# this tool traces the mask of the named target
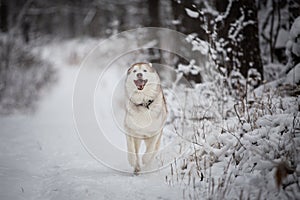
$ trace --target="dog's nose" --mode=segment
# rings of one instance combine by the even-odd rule
[[[143,74],[141,73],[137,73],[137,77],[140,78],[142,78]]]

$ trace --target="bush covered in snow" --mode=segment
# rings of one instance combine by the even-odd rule
[[[196,84],[193,89],[189,89],[186,95],[193,98],[185,108],[185,129],[179,135],[193,135],[189,138],[191,146],[188,152],[181,159],[177,160],[171,165],[170,173],[165,180],[172,185],[178,183],[183,186],[183,197],[191,199],[300,199],[300,120],[299,107],[300,103],[299,92],[299,65],[295,64],[298,48],[299,37],[297,25],[298,18],[291,29],[292,41],[287,50],[291,54],[289,64],[294,63],[292,68],[286,76],[282,74],[282,64],[270,64],[264,69],[268,83],[258,86],[262,82],[262,78],[255,68],[249,70],[246,78],[240,72],[233,70],[228,76],[219,74],[213,76],[213,79],[207,79],[200,84]],[[202,66],[195,66],[193,62],[189,65],[180,65],[178,72],[185,73],[195,73],[201,70],[201,75],[211,77]]]
[[[212,199],[245,199],[249,198],[264,199],[294,199],[299,198],[300,162],[299,158],[300,148],[300,117],[299,113],[300,97],[286,96],[279,93],[276,87],[261,87],[248,94],[247,98],[237,101],[229,95],[222,95],[222,90],[217,83],[210,82],[198,85],[195,89],[189,91],[194,94],[193,104],[186,107],[190,116],[185,118],[191,129],[194,133],[190,150],[183,159],[177,161],[172,167],[171,174],[166,178],[169,183],[179,182],[184,185],[185,197],[193,196],[200,199],[204,196],[198,194],[205,194],[205,198]]]

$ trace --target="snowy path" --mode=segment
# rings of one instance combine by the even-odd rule
[[[175,187],[170,187],[164,183],[164,172],[160,171],[155,173],[137,176],[131,176],[118,173],[103,166],[92,158],[84,149],[81,144],[75,131],[72,113],[72,91],[77,69],[65,67],[58,70],[58,81],[39,102],[37,112],[29,115],[21,115],[1,116],[0,121],[1,132],[0,137],[0,200],[16,199],[178,199],[181,195],[182,191]]]

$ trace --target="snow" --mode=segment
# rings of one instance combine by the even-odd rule
[[[199,17],[199,13],[196,11],[190,10],[192,9],[185,8],[185,10],[188,16],[190,16],[192,18],[198,18]]]
[[[199,51],[201,54],[206,55],[208,54],[209,50],[209,44],[205,41],[202,40],[196,37],[198,36],[195,34],[190,34],[186,37],[186,41],[192,44],[192,51]]]
[[[255,199],[259,198],[268,199],[297,199],[299,195],[298,184],[299,178],[298,171],[293,171],[299,167],[299,134],[300,118],[298,106],[300,99],[290,91],[291,96],[287,95],[289,84],[297,85],[299,65],[297,66],[285,77],[278,78],[281,71],[282,65],[269,64],[268,71],[274,73],[274,78],[270,82],[255,89],[245,88],[246,82],[251,84],[252,80],[246,80],[238,71],[232,71],[229,79],[236,88],[248,89],[247,97],[241,98],[229,93],[228,88],[221,84],[224,80],[219,76],[199,84],[187,91],[192,100],[185,106],[186,113],[190,113],[187,117],[187,124],[194,133],[193,145],[187,155],[177,162],[177,168],[173,169],[167,178],[172,184],[183,184],[185,197],[197,195],[207,199],[233,199],[246,198]],[[278,179],[277,173],[282,173],[282,165],[287,166],[292,169],[292,173]],[[191,73],[194,69],[186,65],[180,65],[179,70],[185,73]],[[255,80],[261,78],[256,76],[257,70],[251,69],[248,76]],[[209,76],[205,71],[201,70],[201,76]],[[278,188],[287,187],[283,189],[278,190]]]
[[[212,64],[207,61],[204,66],[196,65],[196,60],[190,60],[189,65],[179,65],[176,72],[173,68],[168,70],[176,79],[164,88],[169,114],[162,143],[163,150],[158,155],[153,165],[142,169],[145,173],[134,177],[126,159],[126,143],[125,136],[122,132],[122,122],[124,114],[123,82],[127,67],[133,61],[147,59],[138,53],[124,54],[116,58],[120,51],[139,47],[136,43],[130,42],[135,36],[128,35],[123,38],[108,41],[99,44],[100,40],[74,40],[63,42],[54,42],[32,50],[38,55],[52,63],[57,74],[57,82],[53,84],[52,89],[42,95],[35,112],[26,114],[16,113],[0,117],[1,130],[0,139],[0,199],[157,199],[249,199],[290,199],[299,197],[300,139],[299,129],[300,125],[299,105],[300,99],[297,95],[281,92],[292,83],[292,89],[299,84],[299,64],[292,69],[287,76],[279,77],[282,65],[269,64],[267,70],[269,74],[269,82],[255,89],[245,87],[248,80],[236,71],[231,71],[229,79],[217,73]],[[202,83],[191,85],[182,77],[184,73],[200,74],[204,78]],[[283,168],[279,166],[288,166],[293,171],[278,182],[275,175]],[[190,35],[187,39],[192,48],[202,47],[195,35]],[[245,91],[243,98],[231,91],[228,84]],[[92,119],[85,116],[92,107],[92,115],[97,118],[95,127],[90,126]],[[83,81],[82,92],[76,96],[75,88],[78,81]],[[144,43],[144,48],[152,47],[158,43],[154,40]],[[251,77],[257,78],[255,69],[251,69],[249,73]],[[84,96],[86,90],[92,90],[92,95]],[[91,81],[96,81],[96,87],[90,87]],[[81,63],[89,68],[78,68]],[[73,110],[79,105],[78,114]],[[93,102],[92,106],[85,102]],[[110,60],[111,55],[115,60]]]
[[[286,54],[288,58],[288,61],[285,72],[287,72],[291,69],[298,63],[297,58],[299,58],[300,56],[300,42],[299,38],[300,32],[300,17],[299,17],[297,18],[296,18],[291,28],[290,33],[290,38],[287,43],[286,46]]]
[[[220,14],[220,13],[210,6],[208,2],[206,1],[203,2],[204,6],[205,4],[205,8],[204,8],[199,12],[202,12],[203,16],[205,14],[203,13],[208,13],[213,15],[214,16],[219,16]]]
[[[231,0],[229,0],[229,2],[226,9],[225,13],[217,15],[216,14],[217,18],[214,20],[217,22],[219,22],[223,20],[228,17],[228,16],[230,13],[230,12],[232,5],[233,1]]]
[[[243,10],[241,9],[240,8],[241,14],[241,16],[235,22],[230,24],[231,27],[230,28],[228,32],[228,38],[229,38],[234,41],[239,41],[239,38],[237,37],[243,28],[249,25],[251,25],[255,24],[255,22],[251,20],[247,21],[243,21],[245,20],[245,14]]]
[[[231,71],[229,77],[223,77],[219,74],[212,77],[200,64],[199,71],[203,77],[208,77],[201,83],[185,91],[191,99],[185,107],[186,117],[185,126],[189,127],[188,131],[193,131],[192,146],[189,152],[171,168],[167,180],[173,184],[179,184],[183,185],[185,197],[192,199],[196,196],[205,199],[299,199],[300,195],[299,184],[300,147],[299,83],[300,74],[298,60],[296,56],[300,55],[299,51],[300,16],[294,23],[291,32],[291,37],[288,42],[286,31],[280,30],[276,46],[283,48],[287,42],[287,52],[290,59],[289,64],[292,66],[285,66],[281,63],[269,63],[264,67],[266,80],[263,80],[254,63],[249,64],[254,68],[249,69],[247,77],[243,77],[241,73],[235,69]],[[245,21],[245,16],[242,10],[242,16],[230,25],[229,38],[235,41],[241,40],[240,32],[246,25],[253,25],[255,21]],[[188,42],[192,44],[191,50],[201,50],[201,46],[197,41],[197,34],[191,33],[187,38]],[[179,73],[191,74],[195,73],[195,69],[190,65],[179,64],[178,69]],[[224,20],[228,16],[233,1],[229,1],[225,13],[219,13],[215,20],[216,22]],[[220,52],[231,51],[231,49],[224,49],[221,37],[215,48]],[[267,82],[255,88],[261,80]],[[213,54],[214,60],[218,60],[217,55]],[[211,69],[214,65],[208,65]],[[214,15],[215,11],[209,14]],[[274,27],[278,27],[275,22]],[[272,3],[268,0],[267,4]],[[208,50],[213,52],[212,48]]]
[[[283,64],[277,63],[279,64],[271,63],[270,64],[264,65],[264,80],[267,81],[273,81],[279,79],[280,76],[285,67]]]
[[[289,38],[289,32],[287,30],[281,29],[280,28],[278,35],[275,46],[275,48],[285,48],[287,42]]]
[[[291,28],[290,32],[290,36],[292,40],[295,40],[300,34],[300,16],[296,18]]]
[[[171,21],[173,25],[177,25],[181,24],[181,20],[180,20],[176,19],[178,20],[173,20]]]
[[[75,79],[78,72],[78,66],[77,62],[69,62],[65,55],[70,55],[71,50],[78,53],[78,63],[87,54],[90,49],[98,44],[98,41],[83,42],[75,41],[52,43],[34,50],[40,53],[44,59],[47,59],[54,64],[58,79],[50,91],[44,94],[39,102],[36,112],[29,114],[25,114],[19,113],[6,116],[1,116],[0,121],[1,130],[0,139],[0,161],[0,199],[105,199],[175,199],[182,196],[182,192],[176,187],[171,187],[164,182],[165,170],[157,171],[155,173],[143,174],[139,176],[118,172],[104,166],[91,157],[83,147],[75,130],[74,125],[72,107],[72,96]],[[121,160],[121,165],[128,166],[126,158]],[[110,154],[110,157],[118,159],[119,155]],[[109,47],[102,49],[105,53]],[[102,105],[102,109],[105,109],[106,105]],[[101,148],[101,139],[98,144]],[[92,69],[89,73],[94,73]],[[82,50],[84,46],[85,51]]]
[[[247,132],[251,130],[251,125],[248,123],[244,123],[243,126],[243,130]]]
[[[201,69],[197,66],[195,64],[195,60],[191,60],[189,64],[190,65],[186,65],[180,64],[179,63],[177,71],[179,72],[183,72],[186,76],[187,75],[190,73],[193,75],[196,75],[200,73]]]
[[[292,51],[293,53],[294,54],[298,57],[300,57],[300,42],[298,41],[299,42],[294,43],[292,47]]]
[[[293,85],[298,85],[300,82],[300,63],[298,64],[287,74],[286,79],[286,83]]]

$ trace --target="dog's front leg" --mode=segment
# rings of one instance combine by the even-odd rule
[[[128,160],[131,166],[134,167],[134,173],[138,173],[140,171],[139,154],[139,150],[141,142],[141,140],[132,136],[128,136],[127,134],[127,142],[128,156]]]
[[[144,165],[146,165],[151,162],[158,151],[159,149],[162,133],[161,131],[160,133],[156,135],[151,137],[144,140],[146,145],[146,151],[143,156],[142,160]]]
[[[136,159],[136,164],[134,168],[134,172],[137,173],[140,171],[140,163],[139,156],[139,152],[141,141],[141,139],[136,138],[132,139],[134,140],[135,153]]]

